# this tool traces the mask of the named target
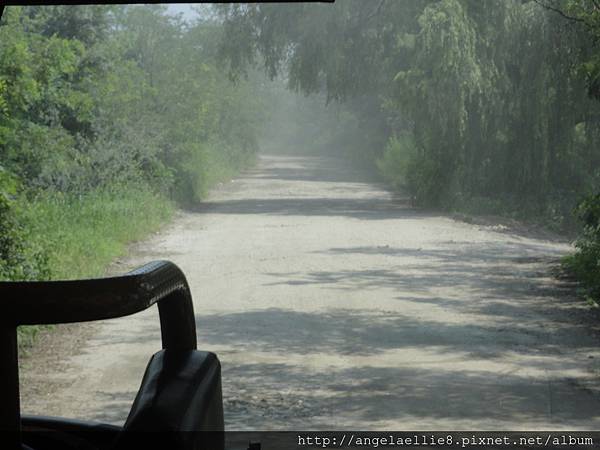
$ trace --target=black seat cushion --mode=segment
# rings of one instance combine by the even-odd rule
[[[214,353],[191,350],[161,350],[153,355],[147,366],[140,388],[124,426],[123,432],[116,445],[117,449],[130,448],[141,439],[148,442],[147,433],[143,433],[143,439],[139,432],[153,432],[153,443],[158,447],[173,449],[212,449],[222,448],[224,423],[223,419],[220,363]]]

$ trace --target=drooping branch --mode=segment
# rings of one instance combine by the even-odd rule
[[[546,9],[554,12],[559,14],[564,18],[571,21],[582,23],[588,26],[590,25],[582,18],[569,15],[559,8],[555,7],[540,0],[534,0],[535,3]]]

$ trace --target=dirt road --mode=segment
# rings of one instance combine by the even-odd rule
[[[600,429],[600,340],[594,315],[582,301],[574,298],[572,288],[552,279],[548,272],[556,259],[570,249],[567,245],[515,235],[498,227],[466,224],[441,215],[414,210],[362,175],[326,158],[263,156],[257,168],[216,190],[197,211],[182,213],[168,228],[132,248],[131,255],[114,266],[121,271],[154,259],[172,259],[188,275],[194,298],[200,348],[217,352],[222,362],[227,429],[559,429]],[[61,361],[43,356],[23,369],[24,410],[120,423],[124,420],[150,355],[160,347],[157,313],[153,310],[140,316],[104,322],[89,330],[80,350]],[[38,381],[43,380],[44,394],[31,392]]]

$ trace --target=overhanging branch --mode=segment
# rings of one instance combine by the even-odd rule
[[[535,3],[546,9],[554,12],[559,14],[560,15],[564,18],[571,21],[582,23],[588,26],[590,25],[582,18],[573,16],[567,14],[562,10],[556,7],[550,5],[540,0],[534,0]]]

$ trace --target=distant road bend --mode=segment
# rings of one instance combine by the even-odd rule
[[[552,262],[569,250],[567,245],[513,234],[497,227],[466,224],[441,215],[414,210],[360,173],[327,158],[262,155],[257,167],[214,191],[197,211],[183,213],[160,233],[133,247],[130,255],[115,264],[120,272],[153,259],[171,259],[187,273],[194,297],[200,348],[216,352],[222,361],[226,425],[229,430],[306,429],[487,430],[600,429],[600,354],[598,331],[587,306],[573,296],[571,288],[553,279],[549,273]],[[160,347],[157,313],[153,310],[137,316],[100,323],[82,347],[60,363],[23,369],[23,401],[26,412],[71,416],[120,423],[125,418],[150,355]],[[42,378],[50,391],[42,395],[26,388]]]

